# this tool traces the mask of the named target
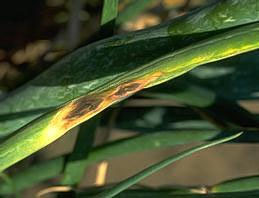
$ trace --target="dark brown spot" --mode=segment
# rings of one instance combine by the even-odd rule
[[[98,106],[102,103],[103,99],[99,98],[89,97],[90,96],[86,96],[81,98],[76,101],[75,101],[74,105],[74,109],[67,115],[65,119],[72,119],[80,117],[91,111],[93,111],[98,108]]]
[[[137,83],[131,83],[133,84],[125,85],[119,88],[120,89],[113,94],[116,96],[126,96],[130,93],[136,90],[141,84]]]

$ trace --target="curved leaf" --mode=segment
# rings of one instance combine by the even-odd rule
[[[208,130],[204,131],[198,130],[165,130],[160,132],[144,135],[140,135],[111,142],[94,148],[90,151],[88,155],[81,159],[77,161],[76,165],[80,164],[84,166],[95,163],[100,161],[114,158],[120,156],[125,155],[136,152],[150,151],[150,150],[166,148],[173,146],[202,141],[207,140],[213,138],[219,134],[219,131],[213,130]],[[52,159],[45,162],[40,162],[40,164],[36,164],[10,177],[12,182],[19,187],[17,190],[22,190],[26,188],[30,187],[34,185],[38,182],[48,179],[52,177],[56,177],[61,174],[64,169],[66,156],[62,156],[55,159]],[[5,194],[12,194],[12,188],[6,183],[0,183],[0,195]],[[27,178],[25,183],[24,178]]]
[[[199,151],[216,145],[224,142],[229,141],[241,135],[243,133],[239,133],[232,136],[212,142],[194,147],[176,155],[150,166],[142,171],[133,176],[130,177],[121,182],[110,189],[106,190],[103,192],[92,197],[105,198],[111,198],[135,184],[148,176],[169,165],[174,162],[175,162],[192,154]]]
[[[259,25],[257,23],[244,26],[219,35],[181,50],[174,52],[136,68],[132,69],[101,86],[96,88],[89,93],[70,101],[62,106],[50,112],[45,114],[19,130],[17,134],[7,140],[0,145],[0,172],[16,162],[28,156],[54,141],[63,135],[69,130],[81,123],[89,119],[113,104],[120,101],[145,88],[151,87],[169,80],[183,74],[199,65],[219,60],[249,51],[259,48]]]
[[[189,15],[177,18],[177,19],[150,29],[113,37],[87,46],[80,49],[60,61],[45,72],[8,96],[0,104],[0,136],[5,136],[13,132],[41,115],[51,109],[81,95],[89,93],[99,87],[104,86],[109,82],[119,77],[128,72],[128,70],[136,69],[166,54],[202,39],[206,38],[210,35],[210,31],[214,31],[222,29],[255,22],[259,20],[258,8],[259,2],[256,0],[230,0],[219,2],[203,9],[196,11]],[[208,32],[204,35],[190,35],[194,33],[203,33]],[[226,22],[225,16],[233,19]]]
[[[253,176],[250,176],[246,177],[236,178],[232,180],[226,181],[216,185],[212,186],[210,192],[215,193],[235,192],[254,191],[259,190],[259,176],[257,175]]]

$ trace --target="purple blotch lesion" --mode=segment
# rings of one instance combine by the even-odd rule
[[[112,95],[117,96],[121,97],[129,95],[131,93],[136,91],[141,85],[140,83],[134,83],[130,84],[124,85],[120,87],[119,87],[117,91]]]
[[[73,110],[64,118],[67,119],[75,119],[80,117],[84,115],[89,112],[94,111],[98,108],[103,101],[103,99],[99,98],[92,97],[86,96],[76,100],[73,104]]]

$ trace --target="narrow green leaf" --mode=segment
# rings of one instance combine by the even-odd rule
[[[180,130],[185,131],[222,131],[213,138],[208,140],[213,140],[216,138],[222,138],[235,133],[239,130],[235,129],[223,130],[217,127],[210,122],[201,119],[195,112],[190,109],[181,107],[166,107],[168,106],[160,107],[161,106],[155,107],[140,107],[132,108],[134,107],[123,108],[118,115],[113,128],[124,129],[122,130],[132,131],[140,133],[149,133],[169,131],[173,133]],[[259,141],[258,130],[247,128],[244,133],[240,138],[233,140],[233,143],[258,143]],[[109,117],[109,112],[105,116]],[[104,121],[103,125],[107,124]]]
[[[206,130],[216,130],[217,128],[205,120],[201,120],[201,118],[199,115],[189,108],[183,107],[159,106],[161,105],[156,106],[152,104],[152,106],[142,107],[125,107],[121,109],[114,124],[114,128],[124,129],[141,133],[147,132],[147,133],[163,131],[167,131],[188,130],[199,130],[197,131]],[[111,115],[108,110],[104,116],[104,118],[107,118]],[[105,119],[101,124],[106,125]]]
[[[110,198],[115,196],[121,192],[145,178],[150,175],[167,166],[174,162],[179,160],[192,154],[196,152],[218,144],[225,143],[223,142],[229,141],[238,137],[243,133],[239,133],[232,136],[222,139],[212,142],[195,147],[187,150],[174,156],[170,157],[167,159],[162,161],[147,168],[133,176],[123,181],[116,185],[112,188],[105,191],[93,197],[104,198]]]
[[[86,165],[95,163],[103,160],[112,159],[112,158],[136,152],[151,151],[149,150],[166,148],[172,146],[190,143],[198,142],[210,139],[218,135],[220,132],[213,130],[202,131],[198,130],[188,131],[180,130],[178,131],[166,131],[162,132],[136,136],[115,141],[108,143],[104,145],[93,148],[88,155],[86,154],[84,161],[79,161],[81,162],[79,171],[81,172]],[[62,173],[65,162],[66,156],[64,156],[56,159],[52,159],[48,161],[38,164],[26,169],[15,175],[10,178],[15,184],[19,186],[19,190],[21,190],[32,186],[40,182],[53,177],[54,178]],[[0,183],[0,194],[10,194],[14,191],[5,183]],[[78,179],[77,174],[72,178]],[[27,178],[25,183],[24,178]]]
[[[178,130],[174,132],[166,131],[158,133],[155,133],[128,138],[116,141],[110,144],[107,144],[96,148],[89,156],[88,161],[99,161],[126,154],[131,153],[144,151],[161,148],[165,148],[171,146],[184,144],[189,143],[197,142],[209,139],[216,136],[219,132],[214,130],[202,131],[195,130],[191,131]]]
[[[164,99],[174,100],[183,104],[203,108],[210,106],[215,102],[217,95],[216,93],[209,89],[197,83],[193,80],[188,78],[181,78],[182,80],[177,79],[176,78],[174,82],[169,82],[160,86],[152,88],[148,90],[141,92],[140,95],[143,96],[155,98]]]
[[[187,35],[190,34],[204,32],[205,29],[208,32],[215,30],[222,29],[230,28],[231,27],[253,22],[258,21],[259,17],[259,2],[256,0],[225,0],[219,1],[196,13],[196,12],[192,13],[186,17],[185,21],[177,21],[176,24],[170,26],[169,30],[171,34]]]
[[[134,197],[132,198],[141,197],[156,198],[160,197],[164,198],[165,197],[175,197],[179,195],[182,195],[191,194],[193,189],[184,188],[177,187],[173,188],[161,188],[155,189],[148,187],[144,187],[146,188],[128,189],[122,192],[118,195],[115,196],[118,197],[128,197],[126,198]],[[83,191],[77,193],[77,198],[91,197],[96,194],[101,192],[109,187],[100,187],[98,188],[88,188]]]
[[[58,158],[44,162],[41,162],[17,173],[13,176],[10,177],[11,181],[11,186],[6,183],[1,182],[0,185],[0,193],[1,195],[10,194],[14,193],[13,188],[15,187],[16,191],[20,191],[30,187],[37,184],[42,181],[55,177],[59,174],[60,174],[63,169],[64,161],[64,157],[58,157]]]
[[[145,190],[126,190],[115,197],[118,198],[166,198],[257,198],[259,195],[259,191],[251,192],[246,192],[226,193],[221,193],[203,194],[175,194],[173,190],[171,193],[169,189],[168,191],[164,190],[151,191]],[[87,198],[92,196],[88,194],[86,193],[80,193],[77,198]]]
[[[206,65],[203,66],[192,71],[191,74],[199,79],[201,83],[205,84],[213,90],[218,94],[232,100],[254,100],[259,98],[259,90],[257,85],[259,82],[258,74],[259,70],[258,66],[259,62],[259,51],[254,51],[249,53],[244,54],[224,60]],[[249,70],[246,66],[249,61]]]
[[[91,118],[113,104],[125,99],[135,93],[145,88],[148,88],[165,82],[183,74],[200,65],[230,57],[259,48],[259,25],[256,23],[251,25],[243,26],[234,30],[216,36],[162,57],[150,63],[131,70],[112,80],[89,93],[75,99],[67,103],[51,112],[45,114],[19,130],[18,133],[1,144],[0,151],[0,171],[4,170],[15,163],[35,152],[59,138],[72,128]]]
[[[210,89],[199,84],[192,78],[181,78],[176,80],[172,83],[168,83],[164,86],[155,87],[155,89],[151,89],[140,93],[140,95],[149,97],[162,99],[173,100],[178,102],[195,108],[203,117],[222,128],[229,129],[236,128],[240,127],[240,131],[241,130],[252,128],[257,128],[259,125],[259,121],[255,119],[253,115],[239,105],[237,102],[227,98]]]
[[[116,24],[119,25],[128,21],[135,18],[136,17],[141,13],[147,9],[149,5],[150,5],[156,1],[158,0],[140,0],[142,1],[136,0],[131,0],[129,4],[121,13],[120,12],[116,20]]]
[[[64,174],[61,184],[66,185],[75,185],[79,183],[84,173],[85,169],[87,165],[87,161],[88,155],[92,148],[94,142],[95,132],[99,122],[99,117],[94,117],[96,118],[91,119],[87,122],[80,125],[80,127],[77,138],[74,148],[73,152],[69,155],[68,159],[65,165]]]
[[[252,191],[259,190],[259,176],[257,175],[255,176],[244,177],[240,178],[234,179],[212,186],[210,192],[215,193],[220,193],[233,192],[237,192]]]
[[[135,69],[166,54],[192,44],[205,38],[209,38],[213,32],[213,34],[219,33],[218,30],[251,23],[259,20],[259,16],[258,11],[259,1],[255,0],[230,0],[226,1],[220,1],[216,4],[194,12],[190,14],[149,29],[145,30],[117,36],[101,41],[95,43],[80,49],[63,59],[39,76],[11,94],[0,102],[0,114],[3,119],[7,115],[16,115],[15,119],[1,120],[0,125],[0,136],[2,137],[14,132],[22,126],[24,126],[50,109],[54,109],[58,106],[62,104],[102,86],[126,73],[131,69]],[[36,114],[30,114],[24,115],[23,112],[33,112]],[[196,32],[205,33],[207,35],[200,34],[191,35]],[[44,111],[36,112],[37,108]],[[227,21],[225,16],[232,19]],[[183,35],[187,32],[189,36]],[[22,102],[20,98],[24,99]]]
[[[5,184],[3,185],[10,189],[10,192],[12,192],[12,194],[16,195],[17,198],[19,196],[19,192],[18,192],[15,184],[11,178],[6,174],[2,173],[0,173],[0,179],[1,183]]]
[[[115,21],[118,14],[118,1],[120,0],[104,0],[102,13],[101,20],[101,33],[103,34],[103,38],[104,37],[112,36],[115,24]]]

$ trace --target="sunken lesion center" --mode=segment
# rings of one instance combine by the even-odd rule
[[[66,119],[75,119],[84,115],[89,112],[96,110],[102,102],[103,100],[104,99],[92,97],[86,96],[79,99],[73,104],[74,108],[73,109],[66,117]]]
[[[115,89],[115,91],[109,93],[109,95],[107,92],[107,96],[96,96],[85,96],[73,102],[72,106],[72,110],[69,113],[65,118],[65,119],[72,120],[78,119],[82,117],[88,113],[95,111],[97,111],[104,101],[117,100],[120,98],[126,97],[133,93],[134,93],[139,89],[141,85],[142,84],[138,83],[133,82],[135,83],[125,84],[120,86]]]
[[[120,87],[119,88],[119,89],[112,95],[117,96],[121,97],[126,96],[132,93],[133,92],[134,92],[139,88],[141,84],[137,83],[134,83],[130,84],[124,85]]]

